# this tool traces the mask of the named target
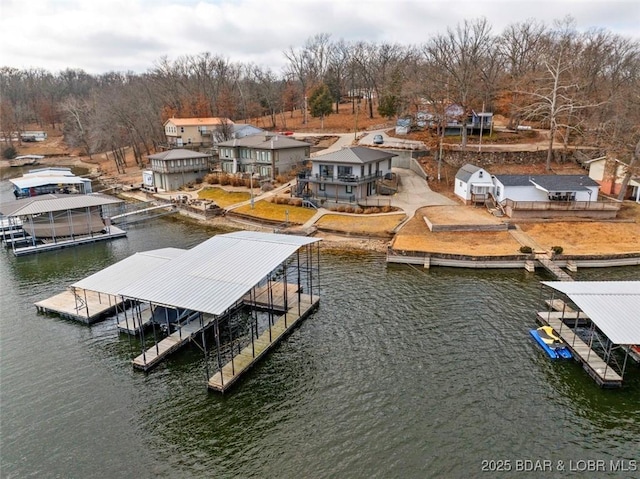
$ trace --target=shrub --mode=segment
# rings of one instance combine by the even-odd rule
[[[301,207],[303,202],[302,199],[298,198],[297,198],[290,200],[290,204],[293,206]]]
[[[357,207],[354,211],[354,213],[358,214],[362,214],[364,211],[365,210],[361,207]]]
[[[15,148],[16,147],[10,146],[4,149],[2,154],[5,159],[9,160],[13,159],[17,156],[17,152]]]
[[[381,208],[381,209],[383,213],[388,213],[392,211],[393,211],[393,209],[390,205],[386,205]]]
[[[230,179],[228,175],[221,175],[219,179],[220,183],[220,185],[224,186],[230,184]]]
[[[563,247],[561,246],[552,246],[551,249],[554,253],[554,254],[561,255],[563,252]]]
[[[274,189],[274,187],[270,182],[266,182],[261,185],[261,190],[265,192],[266,192],[270,191]]]
[[[204,181],[210,184],[218,184],[219,180],[219,178],[217,174],[207,174]]]
[[[531,254],[533,251],[531,247],[529,246],[521,246],[520,248],[520,252],[524,254]]]

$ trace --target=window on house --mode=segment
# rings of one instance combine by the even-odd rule
[[[459,181],[459,186],[462,187],[463,185],[462,181]]]
[[[181,127],[181,133],[184,133],[184,127]]]
[[[320,165],[320,175],[323,177],[333,177],[333,165]]]
[[[496,188],[496,196],[499,197],[501,193],[501,190],[499,186],[497,187]]]
[[[353,191],[353,186],[349,185],[345,187],[346,191],[346,193],[351,194]]]
[[[351,176],[352,174],[352,167],[350,166],[338,166],[338,177]]]
[[[325,191],[326,187],[327,186],[323,183],[320,183],[319,186],[319,190],[321,191]]]

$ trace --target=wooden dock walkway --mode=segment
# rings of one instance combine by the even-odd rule
[[[154,367],[170,354],[178,350],[189,342],[204,329],[207,329],[215,320],[215,316],[205,315],[201,324],[198,316],[190,322],[184,324],[177,330],[145,351],[134,359],[132,363],[135,368],[147,371]]]
[[[287,312],[275,321],[271,328],[266,330],[256,339],[225,365],[209,379],[208,384],[209,389],[220,392],[224,392],[236,382],[242,374],[248,370],[285,336],[303,319],[319,306],[319,297],[315,297],[312,303],[310,295],[303,295],[299,304],[297,298]]]
[[[101,294],[97,292],[86,290],[79,290],[76,295],[71,289],[65,291],[47,299],[34,303],[39,313],[48,314],[55,314],[66,319],[76,320],[86,324],[90,324],[95,322],[112,312],[117,308],[121,308],[122,302],[110,295]]]
[[[559,280],[562,281],[574,281],[572,277],[551,260],[546,254],[536,254],[535,258],[539,263]]]
[[[561,319],[549,316],[549,312],[539,312],[537,316],[540,323],[551,326],[561,337],[567,344],[575,359],[579,361],[587,372],[596,382],[599,386],[611,388],[622,386],[622,377],[578,336],[568,327],[562,323]]]
[[[74,246],[125,237],[127,235],[126,231],[112,225],[108,233],[94,233],[91,235],[84,235],[71,238],[52,240],[46,240],[46,242],[34,245],[30,243],[28,246],[14,247],[13,252],[16,256],[20,256],[39,252],[56,250]],[[10,246],[10,242],[7,242],[7,246]]]

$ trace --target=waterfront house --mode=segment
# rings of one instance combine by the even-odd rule
[[[208,117],[210,118],[170,118],[164,124],[165,134],[168,143],[171,148],[180,148],[186,146],[192,147],[211,146],[221,139],[231,138],[233,122],[227,118]]]
[[[492,191],[494,186],[491,175],[484,169],[471,164],[466,164],[460,168],[456,174],[454,192],[458,196],[467,204],[484,203]]]
[[[211,155],[196,152],[184,149],[174,149],[147,156],[149,157],[152,175],[152,182],[147,172],[143,182],[145,187],[161,189],[167,191],[171,191],[176,190],[188,183],[201,181],[209,171],[209,162]]]
[[[257,134],[218,143],[218,150],[221,170],[229,174],[242,173],[256,173],[262,178],[275,179],[278,175],[287,173],[294,169],[301,167],[310,154],[311,144],[280,135]]]
[[[346,148],[311,159],[311,170],[299,176],[296,195],[310,199],[333,201],[337,203],[350,203],[357,202],[377,193],[378,183],[386,177],[391,177],[392,158],[398,155],[379,149],[375,149],[357,146]]]
[[[598,218],[602,219],[615,218],[620,207],[620,202],[598,199],[599,191],[599,186],[597,182],[585,175],[494,175],[493,180],[494,186],[493,195],[495,199],[503,208],[506,214],[512,218],[539,217],[560,217],[564,216]]]

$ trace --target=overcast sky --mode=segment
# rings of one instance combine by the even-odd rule
[[[79,68],[93,74],[111,71],[132,71],[140,73],[150,70],[163,55],[173,60],[184,54],[194,55],[207,51],[235,62],[251,62],[270,67],[279,74],[285,62],[282,52],[290,47],[301,47],[307,38],[318,33],[330,33],[333,40],[388,42],[410,45],[423,43],[431,36],[466,19],[486,17],[497,34],[510,24],[535,18],[549,24],[568,15],[575,17],[578,29],[601,28],[636,39],[640,38],[640,0],[587,1],[583,0],[435,0],[109,0],[0,0],[0,65],[21,68],[43,68],[54,73],[67,68]]]

